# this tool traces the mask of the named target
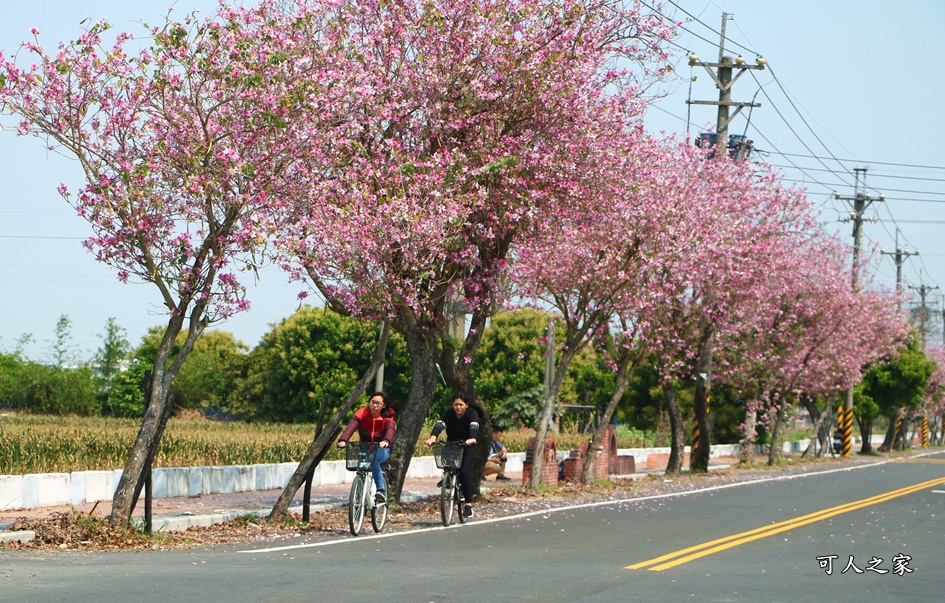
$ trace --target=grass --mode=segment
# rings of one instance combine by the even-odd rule
[[[0,416],[0,475],[122,469],[140,425],[140,420],[11,414]],[[172,418],[166,429],[154,463],[154,467],[175,467],[266,464],[299,461],[313,439],[315,426],[311,424],[256,424]],[[649,446],[653,435],[620,427],[617,432],[618,448]],[[534,430],[505,431],[502,441],[510,452],[524,452]],[[563,432],[555,435],[557,450],[569,450],[588,440],[591,434]],[[433,454],[422,441],[429,435],[432,422],[422,432],[414,454],[420,456]],[[325,460],[343,459],[343,453],[332,447]]]
[[[0,475],[118,469],[123,467],[140,425],[137,420],[26,415],[7,415],[0,417]],[[314,433],[314,425],[263,425],[170,419],[154,462],[154,467],[182,467],[206,465],[234,465],[293,462],[301,458],[311,441]]]

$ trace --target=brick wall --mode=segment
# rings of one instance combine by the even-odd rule
[[[542,484],[554,487],[558,486],[558,470],[557,453],[555,440],[551,437],[546,437],[544,446],[542,468]],[[531,482],[532,459],[535,445],[535,438],[531,438],[528,443],[526,451],[526,456],[523,466],[523,485],[529,486]]]
[[[646,470],[656,470],[658,471],[665,470],[670,456],[668,453],[651,453],[647,455]],[[688,466],[690,458],[690,454],[686,452],[683,459],[683,466]]]

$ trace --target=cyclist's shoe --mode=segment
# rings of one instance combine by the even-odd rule
[[[375,498],[375,502],[379,504],[384,503],[386,502],[386,498],[385,491],[383,490],[378,490],[376,493]]]
[[[443,481],[441,480],[437,482],[436,487],[442,487],[443,483]]]
[[[509,477],[500,474],[496,476],[496,481],[513,481]]]
[[[465,507],[463,513],[464,517],[469,518],[473,517],[474,513],[472,507],[469,505],[465,505]]]

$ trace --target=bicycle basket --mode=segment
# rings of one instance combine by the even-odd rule
[[[369,443],[356,443],[354,444],[350,443],[345,447],[346,453],[346,469],[350,471],[356,471],[371,468],[375,458],[377,446]]]
[[[441,469],[446,468],[452,468],[457,469],[461,467],[463,455],[464,447],[449,443],[439,444],[433,444],[433,450],[436,466]]]

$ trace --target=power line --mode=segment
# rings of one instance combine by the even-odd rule
[[[87,238],[81,237],[73,237],[51,236],[27,235],[0,235],[0,238],[11,239],[50,240],[68,240],[83,241]]]
[[[694,21],[700,24],[714,34],[721,36],[721,32],[713,27],[707,24],[675,2],[671,0],[666,1],[671,4],[691,18]],[[756,51],[730,39],[726,39],[726,41],[751,53],[756,55],[760,55]],[[713,45],[717,46],[717,43],[706,39],[685,28],[681,27],[681,28],[695,36]],[[644,2],[643,4],[654,10],[657,10]],[[726,50],[730,49],[722,47]]]
[[[935,178],[928,178],[916,176],[907,176],[886,174],[871,172],[871,176],[874,178],[888,178],[912,180],[939,182],[945,182],[945,179]],[[807,170],[814,171],[821,171],[834,173],[836,170],[822,168],[808,167]],[[792,167],[790,166],[783,166],[775,164],[771,164],[775,167]]]
[[[869,161],[857,159],[838,158],[837,161],[874,165],[885,165],[899,167],[906,167],[920,169],[941,170],[945,170],[945,166],[937,166],[910,164],[876,161]],[[796,157],[818,159],[822,159],[814,155],[809,155],[789,153],[778,153],[786,157],[789,156]]]

